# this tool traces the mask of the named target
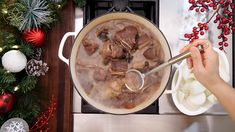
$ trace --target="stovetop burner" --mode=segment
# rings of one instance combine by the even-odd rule
[[[114,11],[119,11],[130,12],[135,13],[148,19],[152,22],[159,26],[159,0],[130,0],[128,3],[128,0],[86,0],[86,4],[84,8],[84,26],[88,23],[93,19],[101,15]],[[135,113],[137,114],[159,114],[159,102],[157,99],[154,103],[142,110],[138,112]],[[82,100],[81,107],[81,112],[84,113],[98,113],[103,114],[105,113],[101,111],[88,104],[85,100]]]

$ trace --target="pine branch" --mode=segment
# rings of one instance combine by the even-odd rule
[[[10,33],[6,32],[0,32],[0,46],[4,46],[11,45],[15,44],[15,40],[16,42],[14,35]]]
[[[4,83],[9,84],[11,84],[15,82],[16,80],[15,76],[13,74],[9,72],[6,72],[8,71],[2,68],[0,68],[0,84]]]
[[[17,97],[19,99],[15,101],[17,102],[16,103],[11,111],[9,112],[8,117],[8,118],[17,117],[22,118],[28,122],[28,123],[32,123],[36,118],[39,115],[40,111],[39,101],[38,101],[36,96],[32,95],[32,93],[26,93],[28,94],[24,94]]]
[[[22,41],[19,49],[19,50],[25,54],[27,56],[29,56],[33,54],[34,52],[33,46],[28,44],[26,44],[23,42]]]
[[[79,8],[80,6],[80,8],[84,6],[86,2],[86,0],[74,0],[74,1]]]
[[[19,89],[21,92],[26,93],[30,91],[35,88],[37,81],[37,79],[36,78],[31,76],[26,76],[28,77],[24,77],[19,84]]]

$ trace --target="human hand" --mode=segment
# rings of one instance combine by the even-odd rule
[[[196,40],[190,44],[182,49],[181,52],[184,52],[190,50],[191,54],[191,57],[187,59],[187,63],[189,68],[193,70],[192,71],[194,74],[196,79],[206,87],[221,81],[221,79],[219,75],[219,61],[217,52],[214,51],[211,44],[208,40]],[[196,47],[200,44],[203,45],[204,49],[204,53],[200,53],[199,49]]]

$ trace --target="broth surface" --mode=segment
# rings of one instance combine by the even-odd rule
[[[94,28],[83,38],[82,42],[79,47],[76,59],[76,74],[82,87],[87,95],[87,96],[106,107],[125,109],[131,109],[143,103],[147,100],[152,97],[154,93],[158,90],[163,76],[164,70],[150,75],[145,78],[144,90],[137,92],[137,93],[129,91],[125,86],[125,82],[127,78],[125,76],[126,71],[133,68],[138,70],[142,72],[146,72],[150,70],[154,67],[159,65],[164,62],[164,53],[160,43],[157,39],[153,38],[152,33],[142,25],[130,20],[121,19],[119,20],[114,20],[108,21],[98,25]]]

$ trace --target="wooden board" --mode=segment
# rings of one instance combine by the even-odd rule
[[[74,31],[74,5],[73,0],[68,0],[66,5],[60,12],[60,16],[59,21],[52,25],[51,29],[48,34],[43,53],[43,60],[48,63],[49,69],[48,73],[44,76],[40,78],[39,84],[39,88],[43,90],[44,96],[48,97],[55,96],[57,102],[57,108],[53,118],[50,121],[50,132],[71,132],[73,129],[72,103],[72,81],[70,76],[70,72],[68,67],[66,64],[59,60],[58,55],[58,50],[59,44],[62,38],[65,33],[70,31]],[[69,38],[66,43],[64,51],[65,56],[69,57],[71,49],[73,42],[71,38]]]

